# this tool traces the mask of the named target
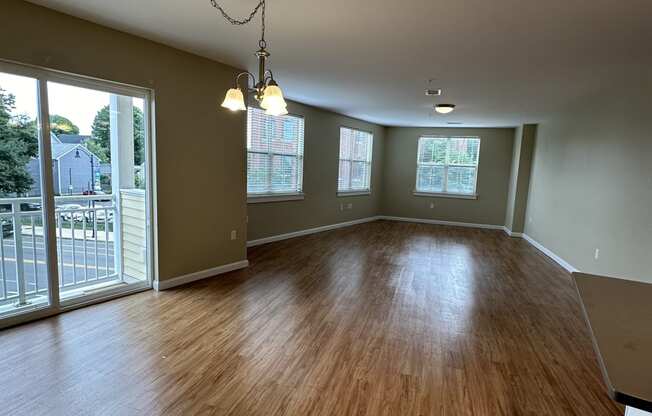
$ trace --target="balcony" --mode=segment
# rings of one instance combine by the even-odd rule
[[[56,252],[60,300],[83,296],[119,285],[146,281],[145,195],[143,190],[121,190],[118,195],[80,195],[55,197]],[[9,313],[15,308],[48,303],[48,274],[41,199],[37,198],[10,198],[0,199],[0,223],[2,227],[2,237],[0,241],[0,313]]]

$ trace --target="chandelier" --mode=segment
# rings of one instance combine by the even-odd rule
[[[259,41],[259,49],[254,53],[258,60],[258,82],[252,72],[246,71],[238,74],[235,79],[235,88],[229,89],[226,93],[225,98],[221,106],[229,109],[232,111],[243,111],[247,109],[245,102],[243,90],[240,87],[240,80],[243,76],[247,78],[246,89],[248,93],[252,93],[255,99],[259,102],[259,106],[269,115],[278,116],[287,114],[287,105],[284,99],[282,91],[274,79],[272,71],[266,68],[266,61],[270,54],[266,49],[267,45],[265,39],[265,0],[261,0],[253,10],[248,17],[241,20],[235,19],[228,15],[216,0],[210,0],[211,5],[220,12],[227,21],[233,25],[244,25],[250,22],[260,9],[261,13],[261,38]]]

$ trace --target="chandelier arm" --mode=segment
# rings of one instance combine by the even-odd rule
[[[255,86],[256,82],[255,77],[252,73],[248,71],[246,71],[239,73],[236,77],[236,87],[239,87],[239,82],[241,77],[243,76],[247,76],[247,79],[252,81],[252,86]],[[249,86],[249,82],[247,82],[247,89],[248,91],[251,87]]]
[[[266,86],[270,80],[274,80],[273,74],[271,70],[267,69],[266,68],[264,75],[264,79],[263,81]]]

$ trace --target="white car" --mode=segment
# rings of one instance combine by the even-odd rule
[[[75,220],[76,221],[80,221],[82,217],[82,212],[75,212],[75,210],[82,210],[84,207],[78,204],[63,204],[59,206],[58,205],[57,209],[60,213],[61,218],[67,221]]]

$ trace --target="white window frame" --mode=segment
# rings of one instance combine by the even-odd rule
[[[416,196],[451,198],[468,199],[478,199],[477,188],[477,184],[479,171],[481,146],[482,142],[481,137],[477,136],[449,136],[425,135],[419,137],[418,142],[416,171],[415,180],[415,189],[412,193]],[[473,139],[478,140],[478,159],[477,164],[450,164],[448,158],[449,156],[447,151],[445,164],[431,162],[425,163],[419,161],[419,156],[421,153],[422,147],[426,139],[445,139],[447,142],[447,150],[452,139]],[[448,181],[448,170],[450,166],[455,167],[470,167],[475,168],[474,183],[473,187],[474,189],[473,193],[459,193],[447,191]],[[443,192],[431,192],[418,189],[419,177],[419,166],[440,166],[444,168]]]
[[[374,136],[372,132],[360,129],[358,129],[346,126],[340,126],[340,134],[338,152],[338,171],[337,192],[337,196],[346,196],[371,195],[371,183],[373,155]],[[350,149],[350,153],[348,158],[341,158],[342,134],[343,130],[350,130],[369,134],[370,138],[370,145],[368,148],[367,160],[358,160],[353,158],[353,145]],[[366,188],[352,189],[351,186],[351,181],[353,165],[353,162],[365,162],[368,166],[368,176],[366,179]],[[349,181],[348,188],[344,189],[339,188],[340,179],[339,174],[340,170],[339,166],[343,162],[349,162]]]
[[[301,149],[297,145],[298,151],[296,155],[297,161],[297,169],[301,172],[297,177],[297,181],[299,190],[294,192],[283,191],[279,192],[275,192],[271,191],[272,169],[273,156],[292,156],[285,153],[273,152],[270,147],[267,152],[261,151],[253,151],[249,150],[250,137],[249,136],[252,132],[249,123],[249,111],[265,111],[255,107],[249,107],[247,110],[247,133],[246,156],[248,162],[249,154],[268,155],[267,180],[267,192],[249,192],[247,183],[247,204],[304,200],[303,185],[304,163],[305,153],[305,117],[295,114],[289,114],[282,116],[268,116],[281,118],[288,117],[292,117],[300,119],[303,125],[302,131],[303,137],[301,140]],[[246,179],[248,184],[248,177]]]

